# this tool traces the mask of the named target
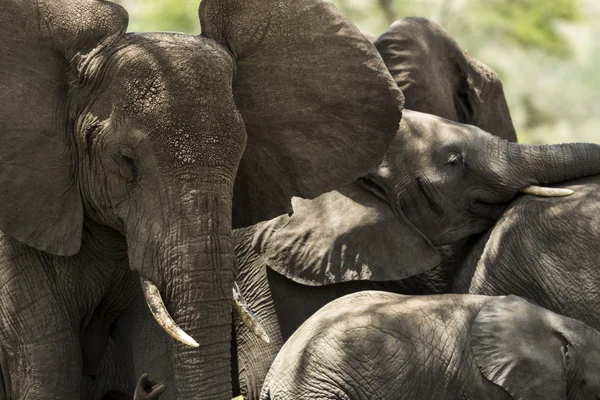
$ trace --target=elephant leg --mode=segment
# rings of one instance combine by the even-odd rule
[[[10,386],[7,390],[8,398],[16,400],[55,400],[59,399],[70,400],[80,398],[81,384],[81,361],[79,345],[75,335],[56,335],[56,333],[50,333],[44,339],[44,343],[24,344],[19,346],[13,356],[7,358],[8,364]],[[54,336],[53,340],[48,336]]]

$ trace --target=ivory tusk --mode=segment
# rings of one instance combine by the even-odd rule
[[[141,284],[146,302],[152,314],[160,326],[173,338],[191,347],[199,347],[199,344],[179,327],[171,317],[164,304],[158,289],[153,283],[148,280],[141,278]]]
[[[240,290],[236,282],[234,283],[233,292],[233,300],[234,308],[244,324],[254,335],[266,343],[270,343],[270,339],[266,331],[260,323],[255,315],[249,307]]]
[[[522,189],[519,192],[536,196],[545,197],[562,197],[571,195],[574,193],[571,189],[543,187],[539,186],[532,185]]]

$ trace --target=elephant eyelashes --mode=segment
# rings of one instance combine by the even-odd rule
[[[459,166],[463,166],[464,162],[462,154],[453,152],[453,153],[448,154],[448,155],[446,159],[446,165]]]
[[[124,161],[127,163],[131,170],[133,181],[137,180],[138,173],[138,169],[134,159],[132,155],[129,151],[122,151],[121,155]]]
[[[86,128],[84,133],[85,135],[85,139],[88,152],[90,155],[91,151],[92,145],[95,138],[98,134],[100,131],[101,127],[100,123],[96,123],[91,125],[90,125]]]

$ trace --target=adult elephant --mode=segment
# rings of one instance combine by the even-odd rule
[[[125,34],[128,17],[123,8],[105,0],[0,0],[0,219],[2,311],[0,360],[5,394],[12,399],[74,399],[81,392],[82,336],[97,309],[100,314],[104,299],[93,290],[74,290],[83,284],[75,279],[60,280],[63,271],[114,271],[129,268],[140,273],[147,300],[162,326],[181,341],[173,344],[174,386],[178,399],[230,399],[230,349],[232,288],[235,271],[231,230],[291,211],[291,195],[311,197],[351,181],[377,165],[396,132],[401,115],[402,96],[372,45],[331,4],[321,0],[204,0],[199,11],[203,32],[198,36],[170,33]],[[101,327],[108,329],[116,316],[111,314]],[[103,353],[103,342],[92,350]]]
[[[424,18],[408,17],[395,22],[374,42],[392,76],[406,97],[406,108],[436,115],[458,122],[477,126],[485,131],[511,141],[518,141],[504,94],[501,80],[495,71],[487,65],[463,52],[455,40],[439,25]]]
[[[497,297],[462,295],[419,296],[413,297],[381,292],[370,291],[343,297],[325,306],[301,326],[281,349],[268,374],[261,396],[263,400],[319,399],[399,399],[497,400],[540,399],[562,400],[595,399],[600,398],[600,333],[579,321],[556,314],[515,296]]]
[[[559,184],[560,188],[573,190],[574,194],[565,198],[543,199],[524,195],[513,201],[493,228],[475,243],[471,250],[455,273],[451,288],[453,292],[496,295],[514,293],[555,312],[578,319],[595,328],[600,330],[600,267],[600,175]]]
[[[405,110],[399,131],[380,166],[352,184],[310,200],[293,199],[295,214],[281,217],[233,233],[239,266],[238,283],[252,308],[263,322],[272,340],[270,344],[263,343],[236,321],[237,352],[242,390],[249,398],[257,398],[266,372],[282,344],[297,327],[321,306],[345,293],[374,288],[416,294],[437,291],[445,285],[444,270],[434,270],[440,261],[437,247],[458,242],[490,229],[520,189],[532,184],[545,184],[600,172],[600,146],[591,144],[527,145],[508,142],[470,125],[464,125],[426,114]],[[396,282],[425,271],[431,272],[404,282]]]

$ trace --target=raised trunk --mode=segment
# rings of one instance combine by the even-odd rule
[[[547,145],[527,145],[510,143],[508,151],[509,158],[508,164],[516,167],[519,175],[530,184],[549,185],[577,178],[600,173],[600,145],[584,143],[578,143]]]

